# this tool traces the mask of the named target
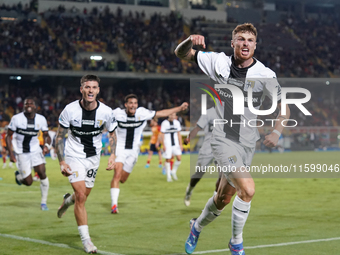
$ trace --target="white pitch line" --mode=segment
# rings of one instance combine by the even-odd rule
[[[26,237],[17,236],[13,235],[5,234],[0,233],[0,237],[2,237],[14,239],[24,241],[32,242],[46,245],[58,247],[63,248],[73,249],[77,249],[76,247],[72,247],[68,245],[64,244],[56,243],[52,243],[47,241],[35,239],[30,238]],[[122,254],[115,253],[104,251],[98,250],[97,252],[98,254],[111,255],[124,255]],[[81,248],[78,249],[81,250]]]
[[[273,247],[277,247],[293,245],[311,243],[322,242],[331,241],[340,240],[340,237],[333,237],[335,238],[320,239],[310,240],[291,242],[281,243],[264,245],[260,245],[254,246],[244,247],[245,250],[249,249],[268,248]],[[201,251],[195,252],[192,254],[199,254],[216,253],[229,251],[229,248],[225,249],[211,250],[205,251]],[[184,255],[187,253],[179,253],[177,254],[168,254],[171,255]]]

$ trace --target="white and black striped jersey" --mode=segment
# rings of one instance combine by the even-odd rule
[[[219,136],[224,136],[227,138],[240,143],[248,147],[254,147],[259,136],[255,120],[248,125],[248,121],[257,119],[257,115],[250,112],[247,102],[247,92],[249,87],[252,87],[253,95],[253,105],[255,109],[259,109],[265,97],[273,98],[273,91],[277,90],[277,100],[281,101],[281,88],[276,78],[276,74],[270,69],[266,67],[259,61],[253,58],[254,62],[249,67],[243,68],[239,68],[233,64],[234,60],[234,56],[227,56],[223,53],[207,52],[196,51],[195,59],[202,71],[216,83],[221,84],[227,84],[234,85],[242,90],[245,99],[244,108],[244,115],[233,115],[233,96],[229,89],[216,89],[222,101],[222,105],[218,102],[216,108],[217,114],[220,119],[228,120],[228,123],[223,125],[215,125],[213,133]]]
[[[178,134],[176,133],[181,131],[181,125],[179,121],[175,119],[174,121],[164,120],[161,124],[161,132],[164,133],[164,143],[166,147],[175,146],[179,145]]]
[[[47,121],[45,117],[39,114],[35,114],[35,117],[32,119],[27,119],[23,112],[20,113],[13,116],[10,123],[7,127],[14,132],[12,142],[13,148],[16,154],[19,154],[31,152],[41,152],[42,150],[39,144],[38,136],[39,130],[48,131]]]
[[[106,128],[109,132],[113,132],[115,129],[117,124],[112,113],[112,109],[101,102],[97,101],[98,105],[96,109],[89,111],[86,110],[81,106],[80,99],[67,105],[61,113],[59,117],[59,123],[61,127],[68,129],[68,137],[65,146],[65,155],[73,157],[86,158],[100,154],[102,146],[102,142],[101,141],[103,129]]]
[[[155,116],[156,112],[152,110],[149,110],[143,107],[137,107],[136,111],[134,116],[128,116],[126,110],[126,109],[117,108],[113,111],[113,115],[117,123],[117,144],[116,151],[121,150],[125,150],[125,149],[138,151],[140,143],[142,132],[147,123],[147,120],[152,120]]]

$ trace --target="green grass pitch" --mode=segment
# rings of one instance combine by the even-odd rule
[[[114,172],[105,170],[108,158],[103,157],[97,174],[95,186],[86,203],[90,234],[93,242],[103,254],[183,254],[185,241],[189,233],[189,220],[194,217],[198,217],[206,202],[213,194],[215,178],[203,178],[194,189],[190,207],[185,207],[183,201],[185,190],[190,177],[189,171],[190,159],[189,155],[184,155],[178,174],[179,180],[168,184],[159,167],[157,157],[153,157],[150,168],[144,168],[147,156],[140,156],[133,172],[126,183],[121,185],[119,201],[119,215],[110,215],[110,182]],[[248,220],[244,230],[244,243],[247,255],[282,255],[286,254],[303,255],[340,254],[340,222],[339,218],[340,204],[340,179],[334,178],[255,178],[256,190]],[[67,179],[61,175],[57,162],[47,158],[47,172],[50,182],[48,201],[49,211],[40,211],[40,192],[39,183],[35,182],[31,187],[19,186],[15,183],[12,169],[0,169],[0,175],[3,179],[0,184],[0,254],[26,255],[31,254],[39,255],[70,254],[84,254],[73,213],[73,207],[69,209],[62,219],[57,218],[57,208],[61,205],[63,193],[73,192]],[[213,250],[226,249],[231,234],[230,223],[231,205],[227,205],[221,216],[203,230],[196,251],[207,251],[203,254],[230,254],[229,250],[213,253]],[[339,152],[294,152],[290,153],[255,154],[253,164],[293,164],[318,163],[339,164]],[[307,240],[329,239],[338,238],[337,240],[318,241],[309,243],[302,243]],[[59,247],[51,244],[62,244],[66,247]],[[269,247],[256,247],[261,245],[269,245]],[[288,242],[298,242],[293,245]],[[272,244],[281,244],[276,247]]]

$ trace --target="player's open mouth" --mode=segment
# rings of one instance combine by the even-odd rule
[[[89,98],[93,98],[95,96],[91,94],[88,95]]]
[[[245,48],[241,50],[241,51],[243,55],[247,55],[249,53],[249,49]]]

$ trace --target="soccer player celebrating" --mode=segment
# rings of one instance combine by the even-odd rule
[[[216,195],[209,199],[199,218],[190,220],[191,231],[185,245],[186,252],[190,254],[195,250],[199,236],[203,228],[220,215],[226,204],[228,204],[227,183],[236,188],[237,195],[233,202],[232,211],[232,236],[229,242],[229,247],[232,255],[244,255],[242,232],[250,210],[252,199],[255,193],[255,184],[249,172],[240,172],[250,165],[254,154],[256,141],[259,137],[257,127],[239,124],[251,119],[256,119],[256,115],[250,111],[247,104],[244,105],[244,115],[233,115],[233,100],[237,100],[228,89],[217,89],[223,105],[218,104],[216,111],[219,119],[227,119],[228,123],[224,125],[218,125],[214,127],[211,145],[214,157],[220,166],[236,170],[224,172]],[[245,23],[236,27],[232,33],[231,47],[235,50],[232,56],[226,56],[225,53],[205,52],[194,50],[193,46],[205,47],[204,37],[200,35],[191,35],[177,46],[175,53],[180,59],[196,62],[203,72],[216,83],[234,85],[242,89],[244,94],[247,95],[248,87],[252,87],[256,103],[253,108],[259,109],[265,96],[278,99],[280,108],[281,89],[276,79],[276,74],[253,57],[256,48],[257,30],[251,23]],[[285,115],[280,114],[277,118],[281,120],[276,122],[273,132],[265,137],[264,145],[272,147],[276,146],[283,128],[281,121],[289,118],[290,112],[287,105]],[[229,123],[240,123],[233,125]]]
[[[102,145],[101,138],[103,129],[106,128],[111,134],[110,141],[112,146],[115,146],[115,133],[113,132],[116,127],[111,108],[100,102],[96,98],[100,90],[99,85],[100,79],[95,75],[88,74],[82,77],[80,81],[80,91],[83,99],[72,102],[66,106],[60,115],[59,120],[59,125],[56,137],[56,151],[58,156],[61,172],[66,177],[68,177],[74,191],[72,195],[68,193],[64,195],[64,199],[62,205],[58,208],[57,216],[61,218],[69,206],[74,204],[74,212],[78,227],[78,230],[86,253],[97,253],[97,248],[93,244],[90,238],[88,227],[85,203],[94,185],[95,179],[100,162],[100,154]],[[108,169],[113,169],[114,165],[114,154],[111,154],[108,163]],[[65,158],[64,155],[64,137],[68,131],[68,136],[65,146]]]
[[[143,130],[146,125],[146,121],[154,118],[165,117],[177,112],[187,109],[188,105],[185,101],[181,106],[159,111],[155,111],[149,110],[143,107],[138,107],[138,97],[134,94],[130,94],[125,97],[125,109],[117,108],[113,111],[114,117],[118,124],[117,131],[117,147],[115,151],[116,155],[114,173],[111,183],[111,213],[115,214],[118,213],[118,199],[120,191],[119,183],[124,183],[128,178],[133,169],[133,168],[137,161],[141,136]]]
[[[154,152],[158,153],[159,159],[159,168],[163,167],[162,166],[162,157],[161,152],[158,145],[158,138],[160,131],[160,127],[155,119],[151,119],[150,123],[152,134],[150,141],[150,147],[148,153],[149,153],[148,156],[147,163],[145,167],[148,168],[149,168],[152,156]]]
[[[181,158],[183,147],[181,133],[180,135],[181,127],[180,122],[176,119],[177,117],[176,113],[172,113],[174,114],[169,115],[167,120],[164,120],[161,125],[161,139],[164,151],[163,155],[165,159],[165,166],[167,178],[167,182],[172,182],[173,179],[178,180],[177,176],[177,172],[178,168],[181,163]],[[173,166],[173,168],[171,171],[171,160],[174,154],[175,158],[176,156],[176,161]]]
[[[18,185],[24,184],[24,185],[29,186],[32,184],[33,180],[31,173],[33,167],[35,172],[37,172],[41,180],[40,184],[41,194],[41,210],[48,210],[47,204],[46,206],[49,187],[49,181],[46,175],[45,163],[46,163],[44,156],[49,150],[49,145],[51,140],[48,134],[48,128],[46,118],[41,115],[36,113],[36,106],[33,98],[28,97],[24,101],[24,111],[13,116],[7,130],[6,143],[9,153],[11,162],[18,162],[18,169],[15,173],[15,180]],[[43,151],[39,145],[38,134],[40,129],[43,133],[44,145]],[[15,157],[14,152],[16,153],[17,158]],[[13,140],[11,138],[13,134]]]

